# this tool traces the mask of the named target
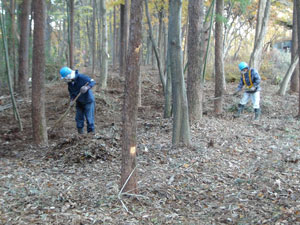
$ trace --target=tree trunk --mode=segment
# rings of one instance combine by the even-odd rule
[[[33,135],[33,139],[36,145],[40,145],[38,144],[46,145],[48,144],[47,131],[46,127],[45,106],[44,80],[45,62],[45,1],[41,0],[33,0],[34,24],[33,48],[32,71],[32,117]]]
[[[47,15],[46,23],[46,43],[45,52],[46,62],[47,60],[48,59],[52,60],[51,47],[51,38],[53,30],[53,29],[51,25],[52,19],[51,11],[52,3],[51,1],[47,1],[46,12],[49,12],[45,14]]]
[[[163,35],[163,31],[164,21],[163,22],[164,14],[163,12],[164,10],[162,7],[158,13],[159,23],[158,40],[158,52],[160,60],[160,67],[162,68],[164,67],[163,58],[164,58],[162,54]]]
[[[18,89],[22,97],[28,97],[28,77],[29,69],[28,71],[29,61],[28,57],[29,51],[29,18],[31,7],[31,0],[23,0],[22,4],[21,5],[20,28],[20,35],[19,56],[19,69],[18,74],[19,72],[18,83]]]
[[[129,1],[127,0],[125,0],[125,4],[121,4],[120,7],[120,75],[123,76],[125,71],[127,51],[128,35],[128,15]]]
[[[189,113],[189,117],[191,122],[202,118],[202,106],[203,86],[202,73],[203,57],[201,54],[201,48],[204,43],[201,43],[201,35],[203,31],[204,9],[203,0],[190,0],[188,8],[189,14],[188,40],[188,49],[187,47],[188,55],[188,62],[187,89],[188,105]]]
[[[271,0],[267,0],[266,4],[265,5],[263,17],[261,27],[259,23],[259,18],[261,17],[258,17],[258,22],[257,26],[259,26],[256,30],[256,35],[257,37],[254,44],[254,48],[251,55],[250,59],[249,66],[254,68],[259,71],[261,62],[261,57],[263,46],[264,39],[266,34],[267,26],[269,19],[270,10]],[[263,7],[264,5],[265,4],[260,4],[259,10],[261,10],[260,7]],[[263,1],[265,0],[261,0],[259,1]],[[260,26],[260,30],[259,28]]]
[[[8,88],[9,86],[10,95],[13,107],[15,117],[18,121],[19,123],[19,127],[20,131],[23,131],[23,128],[21,120],[17,106],[14,95],[11,78],[11,72],[10,68],[9,55],[7,43],[7,38],[6,29],[4,23],[4,17],[2,12],[0,15],[0,20],[2,39],[3,46],[5,57],[5,63],[7,72]],[[0,6],[3,7],[3,4]]]
[[[135,171],[133,172],[136,166],[136,159],[137,143],[136,139],[137,121],[138,90],[139,79],[140,69],[140,61],[142,42],[143,0],[132,0],[131,6],[130,25],[130,36],[128,50],[127,64],[126,68],[125,89],[125,95],[123,109],[123,123],[122,146],[122,159],[121,178],[121,182],[122,192],[126,192],[137,193],[137,172]]]
[[[223,51],[223,24],[222,20],[223,14],[224,4],[224,0],[216,0],[216,12],[215,33],[215,93],[214,110],[216,114],[221,114],[222,112],[223,99],[224,85],[224,72]]]
[[[10,2],[11,6],[11,52],[12,50],[11,54],[13,67],[13,76],[14,82],[13,82],[15,91],[17,88],[17,71],[16,64],[17,66],[16,51],[16,32],[17,34],[16,27],[15,16],[16,6],[16,2],[15,0],[11,0]]]
[[[289,68],[288,69],[288,70],[285,75],[283,81],[281,83],[280,88],[278,92],[279,95],[284,96],[286,93],[286,89],[287,91],[288,84],[295,69],[296,68],[299,61],[299,59],[298,55],[296,55]]]
[[[95,73],[96,59],[96,11],[97,9],[96,4],[96,0],[93,0],[92,5],[93,3],[93,8],[92,25],[92,32],[91,30],[92,34],[92,75],[96,74]]]
[[[106,2],[105,0],[101,0],[100,3],[101,19],[102,31],[101,50],[101,70],[100,77],[99,88],[105,89],[107,86],[107,81],[108,61],[108,46],[107,31],[106,6]]]
[[[170,118],[172,115],[172,81],[171,72],[170,59],[170,55],[169,50],[167,54],[166,67],[166,85],[164,93],[164,99],[165,97],[164,106],[164,118]]]
[[[298,41],[298,45],[299,47],[300,45],[300,37],[299,39],[300,35],[300,1],[298,0],[296,1],[297,17],[297,29]],[[299,91],[298,106],[298,117],[300,117],[300,89]],[[298,53],[299,59],[300,57],[300,49],[298,46]],[[300,63],[298,63],[299,71],[300,69]],[[300,78],[299,79],[300,81]],[[299,86],[300,88],[300,85]]]
[[[73,69],[74,65],[74,33],[74,0],[70,0],[70,13],[69,30],[69,38],[70,36],[69,43],[69,67]]]
[[[169,29],[168,40],[170,52],[170,64],[172,79],[172,85],[173,117],[173,127],[172,144],[176,146],[180,143],[191,145],[190,130],[188,114],[188,107],[186,91],[183,73],[182,59],[181,30],[181,22],[182,0],[169,0]]]
[[[108,54],[109,59],[113,60],[114,56],[114,41],[113,26],[113,22],[112,24],[113,18],[113,14],[111,10],[109,13],[109,44],[108,49],[111,51],[108,51],[109,56]],[[112,61],[108,61],[109,64],[112,65],[113,65]]]
[[[148,7],[148,0],[145,0],[145,7],[147,19],[148,24],[149,28],[148,30],[149,32],[149,37],[152,43],[153,49],[156,57],[158,69],[159,70],[160,80],[163,88],[163,92],[164,92],[166,84],[166,83],[162,68],[161,60],[159,52],[159,50],[156,45],[156,43],[153,36],[153,31],[150,18]]]
[[[296,4],[296,0],[294,0],[293,15],[293,22],[292,41],[291,58],[291,62],[293,62],[295,57],[297,56],[298,45],[297,40],[298,42],[297,31],[297,15]],[[299,68],[300,67],[296,66],[291,79],[290,90],[293,92],[298,92],[299,90],[299,81],[300,83],[299,76],[300,76],[299,72]]]
[[[117,53],[118,55],[117,46],[117,39],[118,41],[117,36],[118,38],[117,32],[118,28],[117,30],[116,14],[116,6],[114,6],[113,11],[113,16],[114,20],[113,25],[114,28],[113,29],[114,40],[113,55],[113,67],[116,68],[117,64]]]
[[[202,79],[204,80],[205,75],[206,71],[206,66],[208,58],[209,49],[211,36],[211,32],[213,27],[213,21],[215,5],[215,0],[213,0],[211,3],[211,4],[207,13],[206,18],[204,24],[204,29],[205,29],[204,33],[204,37],[202,40],[206,48],[205,53],[203,66]],[[211,14],[210,19],[210,21],[208,21],[209,12]]]

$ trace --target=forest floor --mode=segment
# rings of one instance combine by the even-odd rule
[[[267,80],[262,82],[261,102],[262,116],[260,121],[254,122],[250,102],[241,118],[232,119],[241,96],[226,95],[224,101],[224,113],[218,117],[213,114],[214,85],[208,81],[205,85],[204,116],[200,121],[191,125],[191,132],[193,147],[181,147],[173,148],[171,144],[172,119],[163,119],[163,96],[157,72],[149,68],[142,68],[142,105],[139,109],[138,120],[138,147],[137,164],[139,195],[131,196],[119,196],[121,163],[121,118],[123,82],[116,73],[111,71],[107,91],[94,91],[96,99],[96,131],[94,135],[85,134],[80,136],[76,133],[74,118],[74,109],[55,131],[49,134],[49,145],[44,147],[35,147],[32,142],[31,115],[31,100],[18,99],[19,107],[25,131],[19,132],[11,108],[0,111],[0,224],[79,224],[242,224],[300,224],[300,121],[295,118],[298,108],[298,94],[287,94],[284,98],[276,95],[277,87]],[[47,126],[51,127],[67,108],[69,102],[66,84],[57,82],[47,83],[46,104]],[[233,93],[238,83],[228,83],[228,93]],[[1,107],[9,103],[9,99],[2,95]]]

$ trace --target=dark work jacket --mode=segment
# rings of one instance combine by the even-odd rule
[[[256,91],[260,91],[261,89],[260,85],[261,79],[260,75],[258,73],[255,69],[251,68],[250,70],[251,75],[251,79],[254,87],[256,87]],[[245,85],[244,82],[243,75],[241,75],[240,81],[238,86],[237,91],[240,91],[243,87]],[[246,74],[244,74],[246,83],[246,86],[250,86],[249,72],[248,70]]]
[[[70,96],[71,100],[74,100],[79,93],[81,87],[88,83],[88,86],[92,87],[95,85],[95,81],[86,75],[78,73],[78,71],[77,69],[75,73],[75,77],[74,81],[68,83],[68,89]],[[80,95],[80,96],[77,100],[77,102],[84,104],[93,102],[95,101],[93,93],[91,89],[91,88],[85,93]]]

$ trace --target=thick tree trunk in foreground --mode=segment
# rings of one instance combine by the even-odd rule
[[[143,0],[132,0],[131,6],[130,25],[130,37],[129,41],[127,63],[126,70],[125,93],[124,103],[123,108],[123,121],[122,144],[122,157],[121,180],[121,184],[122,192],[126,192],[137,193],[137,172],[135,171],[133,172],[136,166],[136,157],[137,145],[136,140],[137,118],[138,96],[138,92],[140,68],[140,60],[142,45],[142,29],[143,7]]]
[[[20,27],[20,35],[19,56],[19,69],[18,74],[19,72],[18,83],[18,89],[20,93],[23,97],[28,97],[28,74],[29,60],[28,56],[29,52],[29,23],[30,25],[29,17],[31,9],[31,0],[23,0],[21,6]]]
[[[33,139],[36,145],[40,145],[38,144],[47,145],[48,143],[47,131],[46,127],[45,106],[44,80],[45,62],[45,7],[45,1],[41,0],[33,0],[34,24],[33,47],[32,72],[32,117],[33,135]]]
[[[170,67],[172,78],[172,82],[173,120],[173,125],[172,144],[176,146],[180,143],[191,145],[190,130],[187,97],[184,79],[183,72],[182,60],[181,31],[181,22],[182,0],[169,0],[169,30],[168,39],[169,51]]]

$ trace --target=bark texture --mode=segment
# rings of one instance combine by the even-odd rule
[[[223,101],[222,97],[224,90],[224,81],[223,83],[224,77],[224,73],[223,52],[223,22],[221,18],[223,17],[224,0],[216,0],[216,12],[215,33],[215,96],[216,98],[214,104],[214,110],[216,114],[218,114],[222,113],[222,106]]]
[[[172,144],[176,146],[180,143],[187,145],[190,145],[190,128],[188,114],[188,108],[187,97],[184,79],[183,72],[182,60],[181,31],[181,22],[182,0],[169,0],[169,31],[168,38],[170,58],[170,67],[172,78],[172,82],[173,120],[173,125]]]
[[[256,30],[256,36],[254,46],[250,59],[249,66],[254,68],[258,70],[260,69],[261,61],[261,57],[263,48],[263,44],[267,29],[267,24],[269,20],[269,19],[271,0],[267,0],[265,6],[261,2],[266,0],[260,0],[260,6],[259,4],[257,23],[258,28]],[[261,7],[264,7],[264,13],[262,16],[260,13]],[[262,18],[261,25],[260,24],[260,18]]]
[[[130,36],[128,50],[128,54],[126,70],[125,93],[123,109],[123,122],[122,145],[122,157],[121,180],[121,187],[124,187],[123,192],[130,192],[137,193],[137,171],[132,172],[136,166],[137,140],[136,141],[137,119],[138,97],[138,92],[140,68],[140,60],[142,45],[142,29],[143,7],[143,0],[132,0],[131,6],[130,25]],[[127,178],[129,179],[126,185]],[[129,178],[131,173],[131,177]]]
[[[70,15],[69,32],[69,64],[70,68],[75,69],[73,68],[74,64],[74,0],[70,0]]]
[[[284,96],[286,93],[286,89],[287,91],[288,84],[291,79],[292,75],[296,68],[298,64],[299,60],[299,59],[298,55],[296,55],[286,73],[284,77],[282,83],[281,81],[279,92],[278,90],[279,95]]]
[[[105,89],[107,86],[107,82],[108,62],[108,48],[107,29],[107,22],[106,15],[107,17],[106,8],[106,0],[102,0],[100,1],[101,21],[102,32],[101,49],[101,70],[99,86],[100,88]]]
[[[203,0],[190,0],[188,8],[189,14],[188,40],[188,45],[187,49],[188,53],[188,62],[187,89],[188,105],[190,121],[199,120],[202,116],[202,103],[203,87],[202,73],[203,57],[204,57],[201,53],[201,47],[205,44],[201,42],[201,34],[203,33],[203,29],[204,9]]]
[[[297,17],[297,32],[298,38],[299,36],[300,37],[300,0],[296,0]],[[298,108],[298,117],[300,117],[300,91],[299,89],[299,93]],[[300,59],[300,50],[299,50],[300,48],[298,48],[298,55]],[[298,46],[300,46],[300,38],[299,38],[298,39]],[[300,69],[300,63],[298,63],[299,71]],[[299,79],[300,81],[300,78]],[[300,88],[300,85],[299,86]]]
[[[20,35],[19,56],[19,68],[18,75],[19,73],[18,82],[18,87],[20,94],[24,97],[28,97],[28,73],[29,59],[28,61],[29,47],[29,23],[30,25],[29,17],[31,9],[31,0],[23,0],[22,4],[21,5],[20,28]]]
[[[45,1],[41,0],[34,0],[33,3],[34,23],[33,46],[32,72],[32,117],[33,135],[33,139],[36,145],[47,145],[48,143],[47,132],[46,128],[45,105],[44,81],[45,61]]]
[[[295,57],[298,55],[298,45],[297,40],[298,42],[297,27],[297,15],[296,4],[296,0],[294,0],[293,15],[293,22],[292,41],[291,58],[291,62],[293,62]],[[298,92],[299,90],[299,81],[300,83],[299,76],[300,76],[299,72],[299,68],[297,65],[292,76],[290,86],[290,90],[293,92]]]

